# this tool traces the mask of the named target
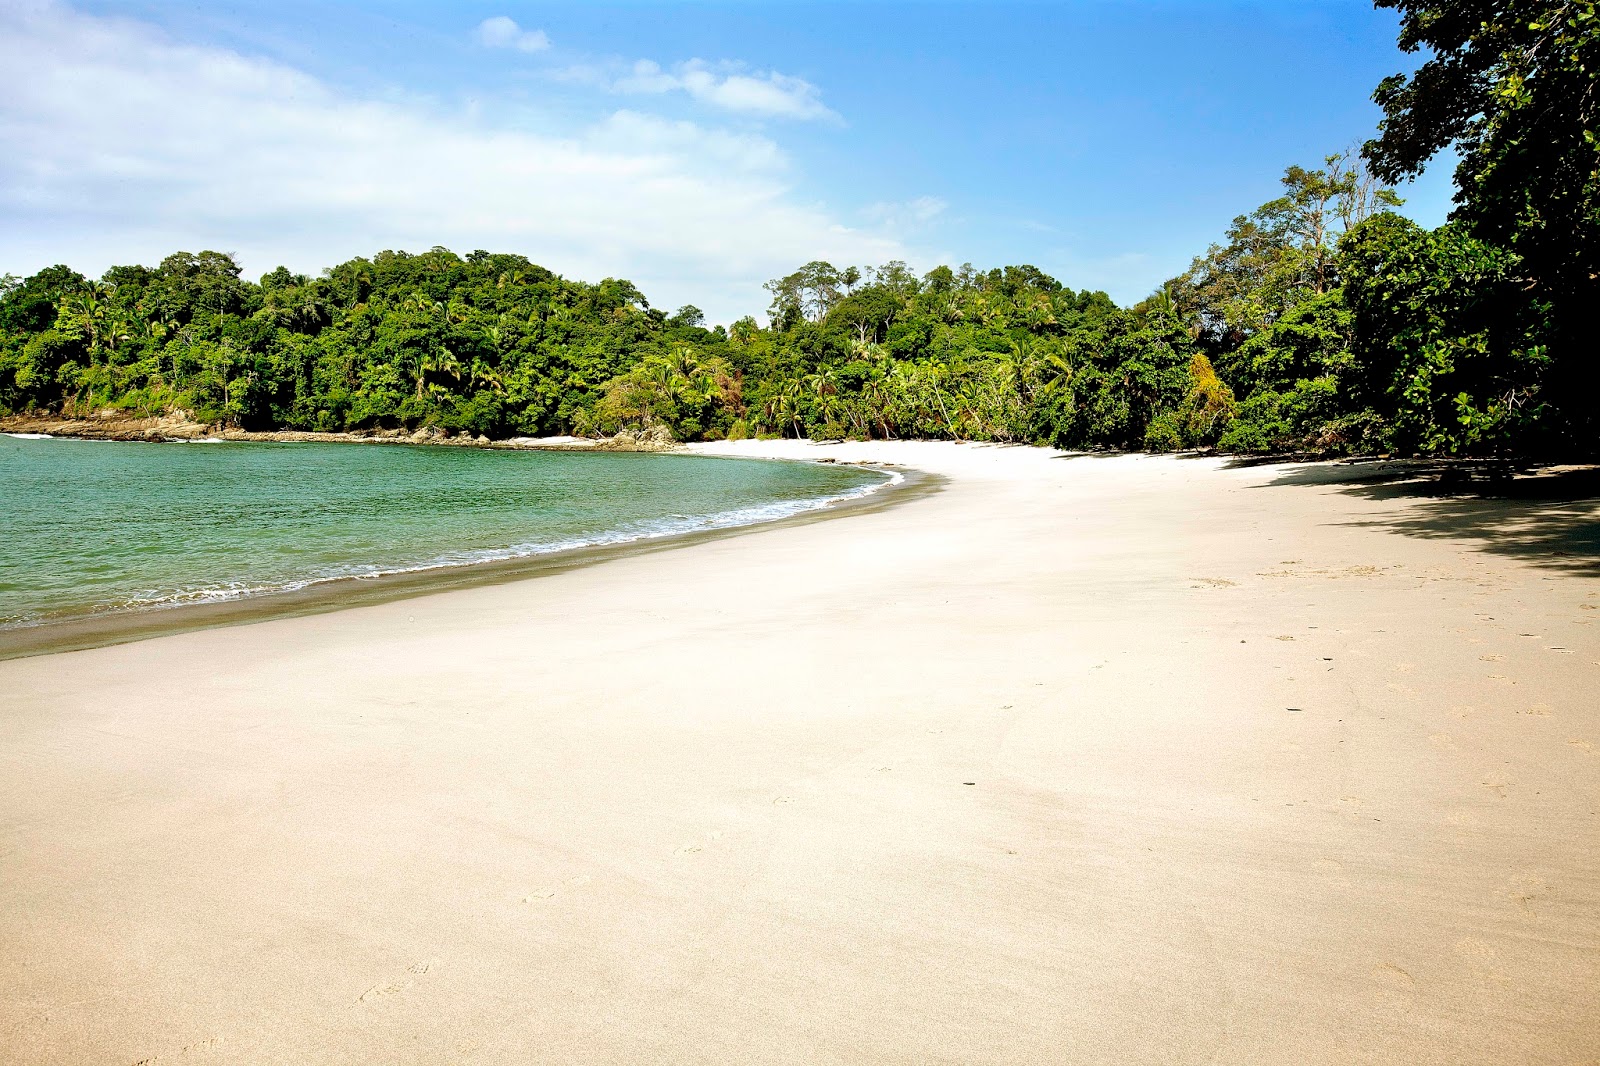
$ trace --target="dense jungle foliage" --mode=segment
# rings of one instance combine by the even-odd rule
[[[91,281],[63,266],[0,282],[0,411],[163,413],[177,409],[244,428],[346,429],[425,425],[490,436],[656,431],[684,440],[763,434],[1030,441],[1064,447],[1276,451],[1587,455],[1595,451],[1593,310],[1600,298],[1600,24],[1593,1],[1377,0],[1402,15],[1401,47],[1431,54],[1414,76],[1386,79],[1374,96],[1386,113],[1378,138],[1315,169],[1288,168],[1281,196],[1234,220],[1222,240],[1142,303],[1123,309],[1101,292],[1071,290],[1032,266],[937,268],[920,275],[898,261],[869,269],[814,262],[770,283],[765,326],[752,317],[708,330],[694,306],[664,314],[627,281],[570,282],[516,255],[384,252],[306,277],[279,267],[252,284],[225,253],[174,254],[155,267],[120,266]],[[1456,207],[1448,224],[1428,231],[1390,211],[1401,202],[1392,187],[1446,147],[1459,153]]]

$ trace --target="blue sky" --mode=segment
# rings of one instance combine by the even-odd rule
[[[765,306],[759,283],[814,257],[866,266],[901,257],[923,271],[941,262],[1034,263],[1069,284],[1136,301],[1218,237],[1231,218],[1274,196],[1285,165],[1310,164],[1371,134],[1378,115],[1369,95],[1379,79],[1418,62],[1394,48],[1395,17],[1358,0],[1215,3],[836,4],[280,3],[260,6],[0,0],[0,134],[13,149],[0,164],[0,272],[25,273],[62,259],[85,271],[204,246],[236,252],[252,277],[281,262],[304,272],[385,247],[513,250],[572,277],[631,276],[658,306],[694,301],[720,322]],[[1436,225],[1450,206],[1447,165],[1404,190],[1412,217]]]

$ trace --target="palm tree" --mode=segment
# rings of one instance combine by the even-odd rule
[[[92,364],[97,355],[105,348],[109,333],[113,335],[118,331],[113,323],[110,299],[115,291],[115,285],[99,282],[90,282],[81,289],[62,297],[58,309],[57,328],[84,341]],[[114,335],[109,346],[115,348]]]
[[[1039,293],[1024,306],[1023,311],[1024,319],[1029,329],[1035,332],[1042,332],[1048,328],[1056,326],[1058,322],[1052,302],[1047,294]]]
[[[1073,378],[1072,366],[1060,355],[1058,343],[1046,339],[1029,342],[1024,346],[1012,341],[1011,346],[1014,358],[1011,362],[1015,374],[1017,391],[1025,402],[1031,402],[1035,395],[1049,396],[1068,386]]]
[[[803,436],[801,415],[802,407],[801,401],[804,395],[804,386],[800,380],[792,378],[786,381],[779,392],[769,399],[764,411],[764,416],[771,425],[785,435],[792,427],[797,438]]]
[[[448,376],[459,383],[461,376],[461,366],[456,356],[447,349],[441,347],[433,350],[419,360],[416,380],[417,386],[417,398],[422,400],[427,376],[432,373]]]
[[[300,290],[300,302],[292,309],[295,323],[302,328],[313,328],[325,324],[330,320],[325,302],[311,287],[307,286]]]
[[[487,385],[494,393],[499,394],[504,391],[503,378],[496,368],[480,358],[473,358],[467,373],[469,385],[475,389]]]
[[[940,379],[949,377],[949,369],[942,361],[930,360],[923,367],[928,383],[944,421],[946,432],[953,437],[957,436],[955,420],[951,418],[948,407],[945,402],[945,396],[939,385]]]
[[[862,387],[861,400],[865,408],[864,417],[876,423],[883,439],[893,439],[894,435],[890,427],[889,414],[888,409],[891,403],[891,392],[883,374],[876,373]],[[869,428],[867,435],[872,436]]]
[[[837,426],[840,415],[849,413],[841,394],[836,371],[829,368],[823,368],[803,378],[805,388],[813,397],[814,409],[826,426],[831,428]]]
[[[445,306],[442,302],[435,300],[420,290],[416,290],[402,301],[402,309],[415,312],[430,317],[445,318],[446,312]]]

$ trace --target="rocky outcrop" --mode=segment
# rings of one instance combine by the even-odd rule
[[[624,430],[619,432],[614,436],[597,441],[594,446],[597,450],[614,451],[655,452],[671,450],[677,446],[669,431],[659,425],[637,431]]]
[[[217,427],[194,420],[187,411],[178,410],[162,416],[141,418],[114,412],[102,412],[91,418],[69,418],[45,415],[15,416],[0,419],[0,432],[17,433],[39,433],[54,436],[133,441],[194,440],[217,436]]]
[[[333,442],[423,444],[466,447],[550,450],[591,450],[645,452],[669,451],[677,445],[662,427],[640,433],[622,432],[611,438],[594,439],[570,437],[491,439],[484,435],[453,434],[433,425],[411,430],[397,428],[342,432],[323,432],[292,430],[252,431],[196,421],[189,412],[178,410],[159,417],[138,417],[108,409],[89,417],[67,417],[56,415],[23,415],[0,417],[0,432],[38,434],[60,437],[128,441],[180,441],[215,440],[290,443]]]

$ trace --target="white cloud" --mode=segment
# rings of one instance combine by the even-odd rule
[[[935,196],[922,196],[909,201],[899,202],[880,202],[869,205],[863,209],[863,215],[878,224],[896,229],[912,228],[926,225],[944,213],[950,205],[945,201]]]
[[[693,302],[719,322],[765,307],[759,283],[814,258],[869,264],[907,255],[889,236],[844,226],[825,208],[796,199],[781,148],[764,136],[713,130],[625,110],[583,129],[565,131],[484,117],[490,110],[356,97],[286,65],[213,46],[179,43],[143,22],[92,16],[49,5],[24,9],[0,4],[0,231],[0,272],[28,273],[59,261],[93,274],[116,262],[155,262],[172,251],[208,248],[236,252],[252,277],[280,263],[305,272],[387,248],[422,250],[435,245],[515,252],[578,279],[629,276],[661,307]]]
[[[806,120],[817,119],[839,120],[839,116],[822,103],[820,90],[806,80],[774,71],[751,71],[742,64],[732,62],[713,64],[695,58],[666,69],[651,60],[638,60],[630,66],[577,65],[551,73],[560,80],[599,86],[617,94],[654,95],[681,92],[701,103],[729,112],[764,117]]]
[[[505,16],[495,16],[482,21],[477,28],[476,35],[480,43],[488,47],[507,48],[529,53],[544,51],[550,47],[550,40],[542,30],[523,30],[512,18]]]

